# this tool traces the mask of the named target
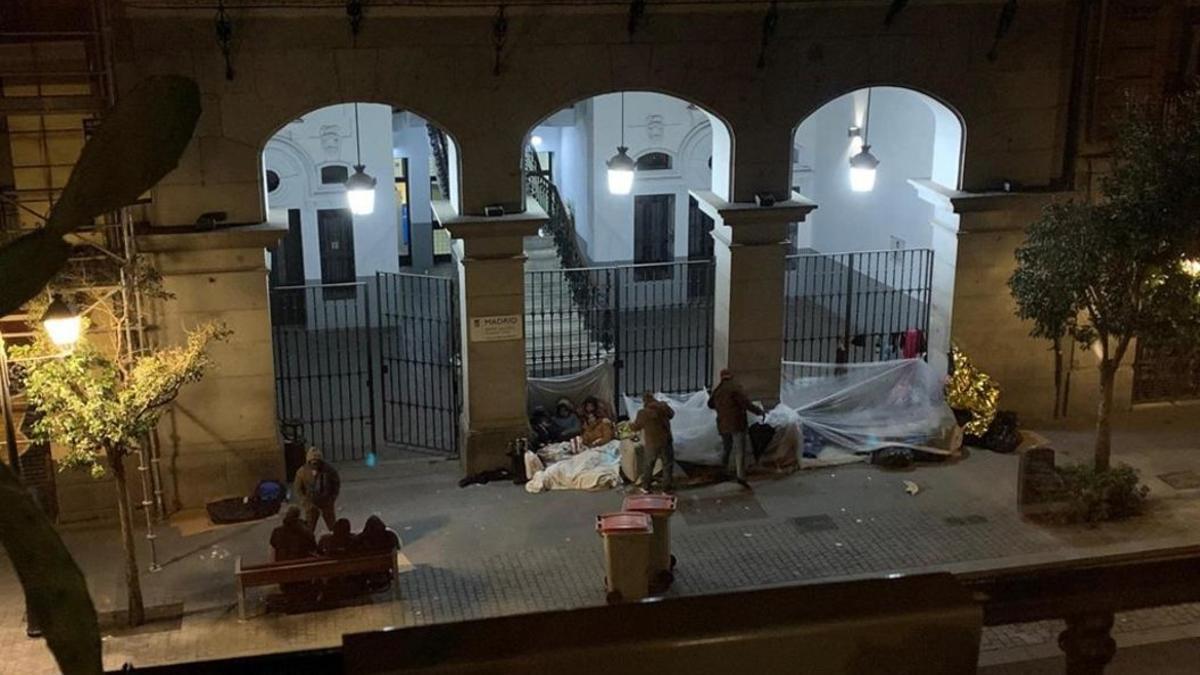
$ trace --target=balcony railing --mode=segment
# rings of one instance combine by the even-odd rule
[[[1117,649],[1110,632],[1117,612],[1200,601],[1200,545],[1061,563],[955,575],[941,573],[759,589],[732,593],[441,624],[344,636],[341,648],[143,668],[134,672],[160,675],[310,673],[359,675],[391,673],[560,672],[617,674],[627,672],[733,672],[921,673],[925,675],[974,672],[981,627],[1061,618],[1068,626],[1059,638],[1069,675],[1100,675]]]

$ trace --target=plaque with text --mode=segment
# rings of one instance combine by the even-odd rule
[[[500,315],[502,316],[473,317],[469,318],[469,337],[471,342],[487,342],[517,340],[523,338],[523,317],[519,315]]]

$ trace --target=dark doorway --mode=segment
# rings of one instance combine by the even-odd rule
[[[326,299],[347,299],[355,297],[356,287],[352,284],[357,280],[355,264],[353,228],[353,218],[349,209],[325,209],[317,211],[322,284],[351,284],[344,287],[326,287],[324,291]]]
[[[303,252],[303,242],[301,224],[301,211],[297,209],[289,209],[287,213],[288,219],[288,231],[270,252],[271,267],[269,275],[269,287],[274,288],[304,285]],[[290,303],[271,303],[272,319],[274,325],[288,325],[303,324],[305,320],[306,310],[303,294],[295,294],[289,297]]]
[[[634,240],[634,264],[663,263],[672,261],[674,242],[674,194],[669,194],[635,196],[634,204]],[[670,279],[673,275],[673,265],[659,265],[635,268],[635,281]]]
[[[711,234],[714,227],[714,220],[700,209],[698,202],[695,197],[689,196],[688,228],[688,259],[695,261],[711,260],[713,256],[714,246]],[[688,291],[689,297],[695,298],[702,293],[711,293],[711,286],[707,283],[711,272],[703,266],[695,265],[689,267]]]

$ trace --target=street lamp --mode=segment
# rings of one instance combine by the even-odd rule
[[[42,316],[42,323],[51,340],[56,346],[65,348],[73,345],[79,340],[82,324],[82,318],[63,298],[61,294],[55,293],[50,304]]]
[[[5,430],[5,440],[9,467],[18,482],[23,484],[23,476],[17,444],[16,429],[11,396],[10,373],[6,342],[0,330],[0,402]],[[81,318],[57,292],[42,317],[42,323],[52,342],[59,347],[68,347],[76,343],[80,335],[82,322]],[[40,626],[31,621],[26,611],[26,634],[30,637],[39,637],[42,633]]]

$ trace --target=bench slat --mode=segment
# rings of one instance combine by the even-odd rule
[[[258,586],[321,579],[332,577],[378,572],[388,572],[395,568],[395,552],[341,559],[327,558],[304,559],[243,566],[234,573],[244,586]]]

